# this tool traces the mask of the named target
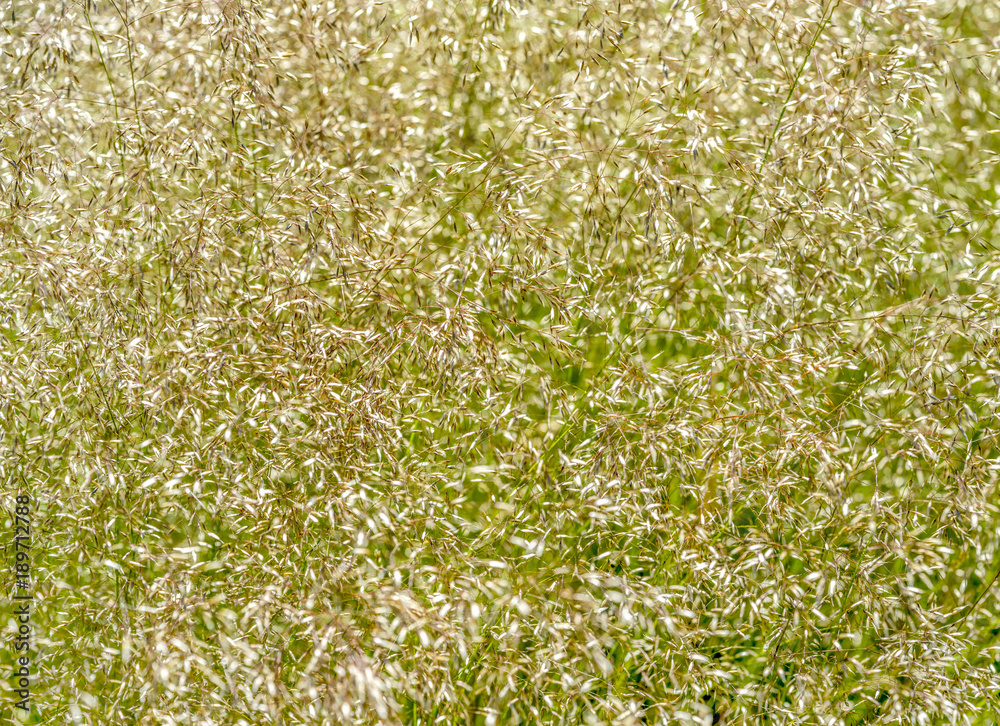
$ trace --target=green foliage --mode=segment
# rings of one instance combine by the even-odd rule
[[[901,0],[407,3],[269,1],[8,3],[0,60],[0,481],[35,496],[35,723],[324,724],[993,724],[998,714],[1000,269],[996,229],[1000,10],[992,2]]]

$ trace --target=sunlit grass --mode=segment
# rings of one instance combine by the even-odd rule
[[[996,46],[1000,11],[989,2],[896,0],[774,2],[524,3],[223,2],[19,3],[5,5],[0,101],[0,469],[10,500],[20,487],[35,495],[35,723],[774,724],[994,724],[998,702],[1000,266],[994,229],[999,192]]]

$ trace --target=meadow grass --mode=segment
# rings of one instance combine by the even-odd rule
[[[11,510],[18,491],[34,497],[34,723],[255,724],[994,724],[1000,690],[1000,407],[999,96],[1000,6],[977,0],[665,0],[658,2],[488,2],[7,0],[0,9],[0,475]],[[8,599],[6,639],[17,631]]]

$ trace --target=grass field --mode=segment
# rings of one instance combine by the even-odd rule
[[[31,715],[5,693],[2,723],[175,724],[707,725],[995,724],[1000,718],[1000,167],[1000,4],[983,0],[689,0],[584,2],[5,0],[0,7],[0,473],[7,509],[5,644],[16,642],[16,563],[31,562]],[[30,497],[31,542],[27,561],[15,549],[15,496]],[[18,653],[5,646],[0,665],[13,684]]]

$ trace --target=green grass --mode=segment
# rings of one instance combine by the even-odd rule
[[[12,4],[5,9],[0,99],[0,473],[11,510],[18,491],[33,496],[33,723],[246,724],[992,724],[997,720],[1000,515],[997,508],[1000,260],[994,226],[998,195],[995,43],[1000,15],[990,3],[820,0],[752,4],[674,0],[628,3],[141,2]],[[0,668],[12,674],[14,652],[4,649]],[[17,631],[8,599],[6,639]],[[0,721],[17,719],[9,698]]]

